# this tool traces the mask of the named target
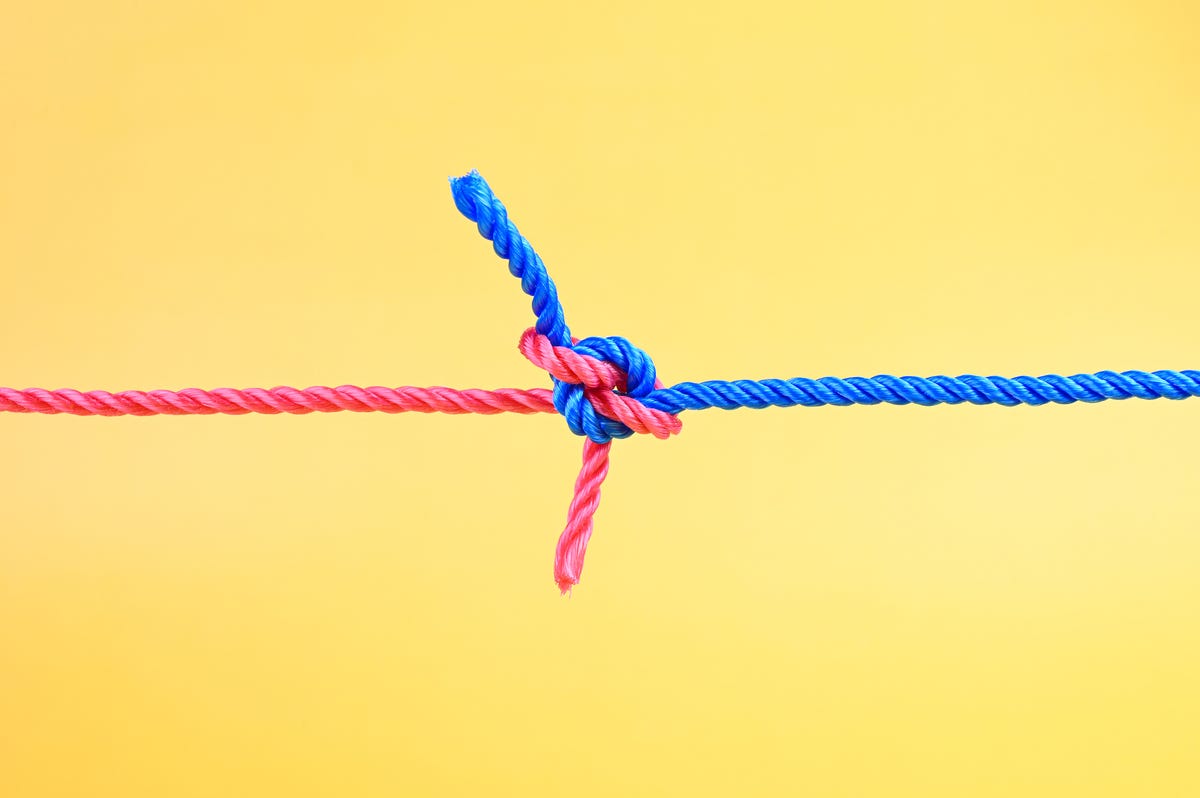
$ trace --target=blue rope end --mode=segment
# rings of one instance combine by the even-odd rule
[[[478,204],[481,200],[486,204],[489,199],[494,200],[495,196],[487,183],[477,170],[473,169],[465,175],[449,178],[453,198],[456,206],[460,212],[471,221],[478,221]]]

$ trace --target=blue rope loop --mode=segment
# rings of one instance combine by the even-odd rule
[[[572,339],[556,287],[539,255],[508,217],[507,210],[481,175],[473,170],[465,176],[450,179],[452,195],[459,212],[476,224],[481,236],[492,242],[495,253],[508,262],[510,272],[521,281],[522,291],[532,298],[532,307],[537,319],[535,329],[552,343],[612,364],[627,375],[626,394],[641,399],[655,390],[656,373],[652,358],[622,336],[590,337],[575,343]],[[623,422],[601,415],[587,398],[583,386],[553,379],[553,403],[574,434],[587,437],[598,443],[629,437],[634,432]]]

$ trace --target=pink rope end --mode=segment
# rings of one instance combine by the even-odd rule
[[[554,568],[555,581],[563,594],[569,593],[572,587],[579,582],[588,543],[593,530],[593,519],[599,503],[601,486],[608,472],[610,443],[600,444],[585,438],[583,451],[582,466],[575,483],[574,495],[569,508],[567,523],[557,543]]]

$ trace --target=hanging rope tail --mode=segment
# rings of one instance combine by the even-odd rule
[[[509,219],[506,209],[477,171],[450,180],[453,199],[460,212],[475,224],[530,298],[536,324],[521,335],[518,348],[524,357],[549,375],[552,388],[480,390],[439,387],[341,387],[158,390],[121,392],[0,388],[0,412],[116,416],[370,412],[410,412],[460,414],[558,413],[573,433],[584,438],[582,464],[555,555],[554,579],[564,594],[579,582],[609,461],[612,441],[639,433],[665,439],[682,431],[678,415],[685,410],[866,405],[998,404],[1003,406],[1086,403],[1134,398],[1179,400],[1200,395],[1200,371],[1103,371],[1091,374],[1030,376],[837,377],[689,382],[663,387],[650,356],[620,336],[573,338],[556,287],[541,258]]]

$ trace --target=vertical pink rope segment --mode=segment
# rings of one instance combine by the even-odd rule
[[[562,383],[583,386],[585,398],[600,416],[619,421],[636,433],[647,434],[664,439],[681,431],[683,425],[675,415],[647,407],[637,398],[624,394],[629,380],[625,372],[613,364],[553,343],[534,328],[528,328],[520,338],[519,349],[528,360]],[[579,582],[588,544],[593,530],[593,519],[599,504],[601,486],[608,472],[611,442],[599,443],[585,436],[582,467],[577,478],[566,524],[557,544],[554,568],[555,581],[564,595]],[[655,379],[654,388],[662,388],[662,382]]]
[[[592,534],[594,516],[599,504],[601,486],[608,473],[611,443],[600,444],[585,438],[583,450],[583,463],[575,483],[574,495],[569,507],[567,522],[557,544],[554,567],[555,580],[561,592],[566,595],[579,581],[589,540]]]

